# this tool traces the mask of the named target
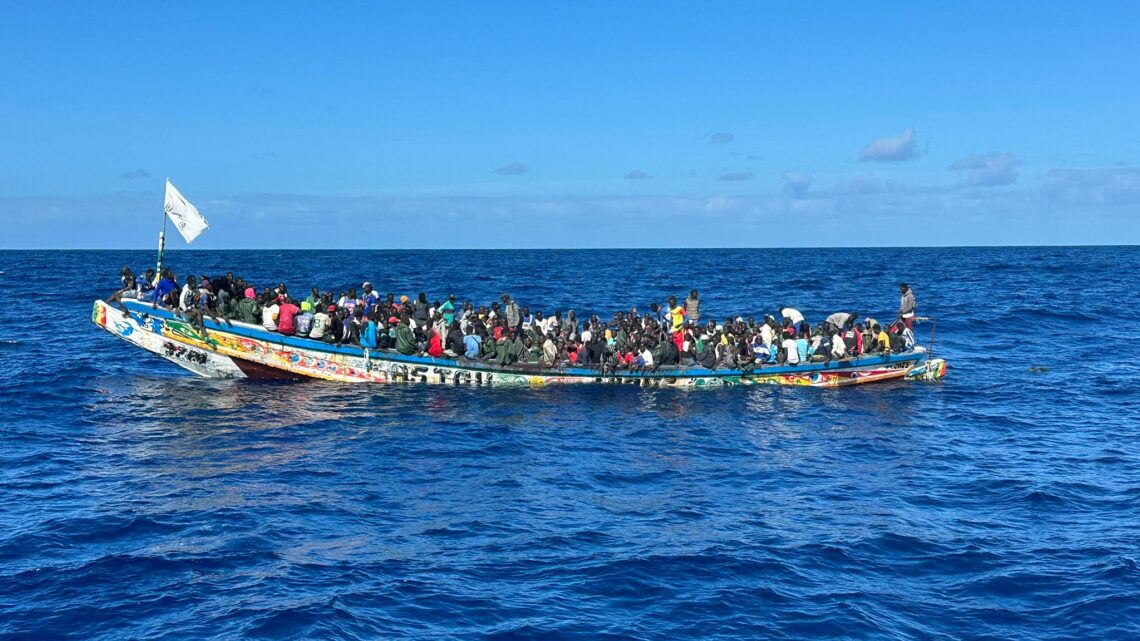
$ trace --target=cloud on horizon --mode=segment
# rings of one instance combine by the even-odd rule
[[[885,137],[877,138],[861,149],[858,159],[863,162],[900,162],[916,158],[920,155],[916,147],[915,134],[915,128],[906,128],[900,135],[892,137]]]
[[[1100,205],[1129,205],[1140,204],[1140,167],[1112,167],[1106,168],[1072,169],[1055,169],[1047,171],[1042,177],[1041,192],[1046,198],[1067,204],[1086,207]]]
[[[1133,222],[1140,199],[1140,168],[1132,166],[1049,170],[1031,185],[989,190],[950,185],[906,184],[870,173],[844,177],[826,188],[817,187],[818,179],[803,172],[786,172],[782,184],[762,193],[725,194],[716,192],[676,195],[349,196],[254,193],[199,198],[195,202],[211,223],[211,229],[191,246],[195,249],[242,248],[290,248],[419,247],[581,247],[581,235],[565,233],[565,220],[604,220],[606,233],[586,242],[588,246],[624,247],[780,245],[788,220],[857,220],[859,233],[843,237],[807,235],[791,242],[856,246],[878,245],[1113,244],[1140,242],[1140,231]],[[123,192],[99,196],[53,197],[0,197],[0,219],[6,227],[0,246],[7,249],[54,248],[150,249],[156,233],[153,196]],[[408,238],[417,219],[438,221],[450,232]],[[382,223],[393,232],[378,239],[360,237],[359,228]],[[715,233],[697,238],[686,231],[695,219]],[[186,248],[179,238],[168,239],[173,249]]]
[[[718,177],[718,181],[729,182],[735,182],[748,181],[754,179],[754,174],[751,172],[740,171],[742,172],[730,172],[722,174]]]
[[[1009,185],[1016,184],[1018,177],[1017,169],[1022,163],[1013,153],[1003,153],[993,152],[985,154],[972,154],[954,161],[946,169],[953,171],[965,172],[958,184],[962,186],[975,187],[983,187]]]
[[[525,174],[531,170],[529,166],[523,163],[515,162],[500,167],[490,172],[501,175],[520,175]]]
[[[150,174],[144,169],[140,168],[120,174],[121,179],[132,180],[145,179],[150,177]]]
[[[640,170],[633,170],[628,173],[622,177],[626,180],[634,181],[651,179],[654,177],[647,172]]]
[[[783,175],[784,184],[781,192],[786,196],[799,199],[805,198],[814,180],[812,176],[804,172],[790,171]]]

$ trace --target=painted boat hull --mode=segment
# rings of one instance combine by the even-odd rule
[[[455,385],[532,385],[594,383],[627,384],[650,387],[705,387],[731,385],[772,384],[835,387],[899,379],[936,380],[945,375],[945,361],[928,358],[921,348],[904,354],[874,355],[827,364],[815,363],[792,366],[768,366],[750,371],[691,368],[663,368],[650,372],[603,372],[589,367],[544,368],[525,364],[506,367],[474,361],[400,355],[392,351],[369,350],[353,346],[337,346],[307,339],[284,336],[256,326],[234,322],[231,327],[207,321],[205,334],[164,308],[153,309],[149,304],[126,300],[129,316],[99,300],[94,303],[92,321],[112,334],[199,375],[214,378],[314,378],[332,381],[390,383],[416,382]]]

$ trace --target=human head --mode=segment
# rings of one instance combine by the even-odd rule
[[[901,283],[899,287],[901,292],[905,294],[909,289],[907,283]]]

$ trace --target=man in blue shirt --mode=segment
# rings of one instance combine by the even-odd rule
[[[467,334],[464,338],[465,351],[464,355],[466,358],[474,360],[478,358],[482,341],[482,337],[475,333],[473,332]]]
[[[161,304],[164,306],[169,306],[168,296],[177,291],[178,287],[176,280],[176,275],[168,269],[163,269],[162,276],[154,290],[152,300],[156,305]]]

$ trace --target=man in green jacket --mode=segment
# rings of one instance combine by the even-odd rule
[[[517,359],[518,353],[513,340],[505,332],[496,343],[496,362],[500,365],[505,366],[514,363]]]
[[[247,288],[244,293],[244,298],[236,303],[236,317],[242,322],[252,324],[261,324],[261,311],[257,303],[256,294],[252,288]]]
[[[413,333],[408,324],[406,316],[400,322],[395,331],[394,340],[396,349],[400,354],[407,355],[414,355],[418,350],[418,346]]]

